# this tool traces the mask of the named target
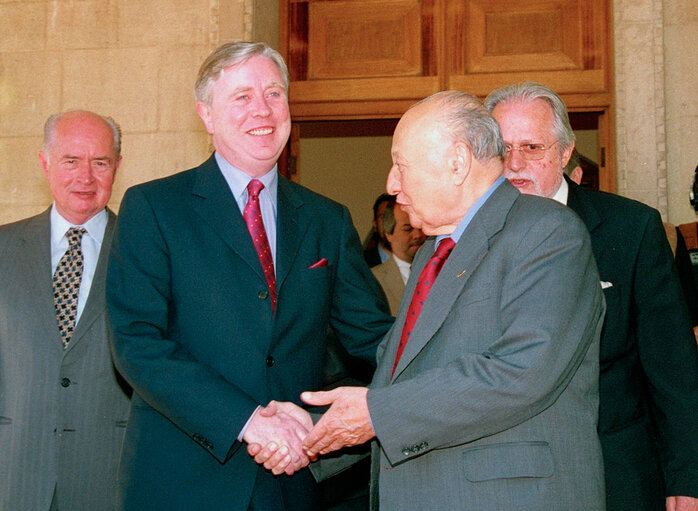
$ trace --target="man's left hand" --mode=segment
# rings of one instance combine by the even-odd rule
[[[344,447],[362,444],[375,437],[375,433],[372,427],[366,398],[368,389],[364,387],[339,387],[330,391],[312,392],[302,392],[301,399],[307,404],[316,406],[331,405],[304,440],[303,447],[307,455],[312,458],[320,454],[326,454],[340,449]]]
[[[698,511],[698,498],[691,497],[685,496],[672,496],[666,498],[666,511]]]

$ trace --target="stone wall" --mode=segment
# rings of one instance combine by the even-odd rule
[[[50,114],[69,109],[88,109],[114,117],[123,129],[123,163],[116,180],[111,207],[116,210],[125,189],[130,185],[188,168],[203,160],[210,152],[209,139],[196,113],[193,95],[193,84],[200,64],[207,54],[222,41],[251,37],[251,0],[34,0],[14,1],[0,0],[0,90],[0,224],[41,212],[52,201],[36,156],[40,148],[44,121]]]
[[[665,220],[678,224],[695,221],[696,216],[689,204],[688,195],[698,157],[698,147],[696,140],[698,133],[698,55],[695,50],[698,45],[698,15],[692,0],[613,0],[614,19],[616,128],[617,193],[642,201],[660,210]]]

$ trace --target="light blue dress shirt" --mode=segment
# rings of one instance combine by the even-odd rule
[[[76,325],[84,308],[89,295],[108,219],[106,210],[101,211],[88,220],[84,225],[74,225],[69,222],[58,213],[54,202],[50,215],[51,269],[52,278],[60,260],[67,250],[69,245],[65,233],[72,227],[81,227],[87,229],[82,238],[81,247],[83,255],[83,271],[78,296],[78,302],[76,314]]]
[[[472,219],[482,206],[497,188],[504,182],[505,178],[501,175],[490,187],[473,205],[466,214],[452,233],[448,235],[440,235],[436,237],[435,250],[443,239],[450,237],[456,243],[457,243]]]
[[[259,194],[259,199],[262,218],[276,270],[276,230],[278,175],[276,164],[268,173],[258,178],[265,186]],[[253,178],[241,170],[233,166],[216,152],[215,158],[242,214],[248,198],[247,186]]]

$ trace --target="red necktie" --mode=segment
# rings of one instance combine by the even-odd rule
[[[443,265],[453,249],[455,242],[450,238],[444,238],[440,243],[436,251],[421,272],[413,295],[408,309],[393,367],[391,377],[394,373],[404,349],[420,314],[431,288]]]
[[[264,187],[263,183],[258,180],[254,179],[249,182],[247,187],[248,195],[248,200],[243,212],[243,218],[246,224],[259,258],[268,287],[269,291],[272,310],[274,312],[277,299],[276,283],[274,265],[270,247],[262,219],[261,211],[259,201],[259,194]]]

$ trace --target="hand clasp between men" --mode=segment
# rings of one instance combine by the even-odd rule
[[[276,475],[284,473],[290,475],[316,460],[318,456],[338,450],[344,447],[362,444],[376,436],[371,424],[366,397],[368,389],[364,387],[339,387],[330,391],[316,392],[303,392],[300,397],[305,403],[315,406],[331,405],[314,426],[308,412],[292,403],[271,401],[265,408],[260,409],[251,422],[242,439],[248,443],[247,452],[257,462]]]

